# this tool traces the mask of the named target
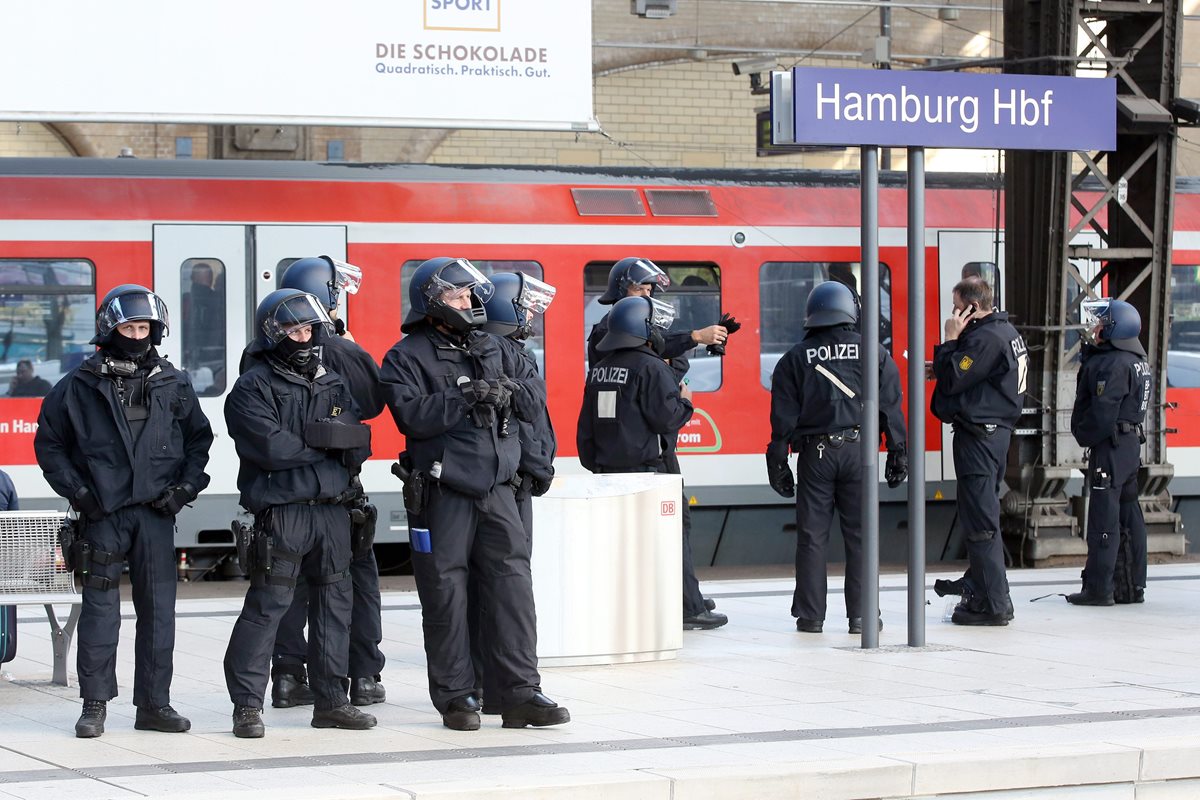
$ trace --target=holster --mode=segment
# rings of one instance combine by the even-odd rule
[[[409,515],[418,516],[423,512],[427,496],[429,478],[427,474],[414,469],[411,458],[407,452],[402,452],[391,468],[392,473],[403,482],[403,496],[405,508]]]
[[[378,510],[374,505],[364,502],[350,508],[349,512],[351,524],[351,540],[352,556],[357,559],[365,555],[371,551],[376,537],[376,527],[378,516]]]
[[[83,522],[82,518],[78,519],[65,518],[58,534],[58,542],[66,570],[70,572],[76,572],[76,551],[77,543],[81,538]]]
[[[534,480],[532,475],[528,473],[516,472],[508,484],[513,488],[516,500],[522,503],[530,494]]]

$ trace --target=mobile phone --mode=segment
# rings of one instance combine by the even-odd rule
[[[973,304],[968,306],[966,310],[967,314],[973,314],[977,312],[977,305]]]

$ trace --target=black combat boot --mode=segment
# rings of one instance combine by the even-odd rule
[[[446,710],[442,715],[444,726],[453,730],[464,731],[471,731],[480,729],[480,722],[479,713],[481,708],[478,701],[474,695],[470,694],[453,699]]]
[[[315,701],[315,697],[309,685],[305,668],[301,666],[274,667],[272,678],[272,706],[276,708],[287,708],[302,705],[312,705]]]
[[[1103,595],[1084,585],[1082,591],[1068,595],[1066,599],[1068,603],[1075,605],[1086,606],[1110,606],[1114,605],[1114,598],[1112,594]]]
[[[265,733],[265,727],[262,718],[262,709],[250,706],[236,705],[233,714],[233,734],[239,738],[262,738]]]
[[[349,690],[349,698],[352,705],[357,706],[364,706],[386,702],[386,691],[380,680],[380,675],[374,677],[356,678],[351,679]]]
[[[796,627],[799,632],[816,633],[822,633],[823,629],[823,620],[813,620],[801,618],[796,618]]]
[[[567,709],[559,705],[539,692],[525,702],[511,709],[502,712],[502,728],[522,728],[526,726],[542,727],[562,724],[570,721],[570,715]]]
[[[706,610],[701,613],[690,617],[683,618],[683,630],[710,630],[715,629],[727,624],[728,620],[727,615],[717,612]]]
[[[135,720],[135,730],[151,730],[163,732],[185,732],[190,730],[191,725],[189,720],[176,712],[169,704],[158,708],[138,707]]]
[[[328,709],[315,709],[311,723],[313,728],[335,728],[355,730],[365,730],[377,726],[377,719],[372,715],[361,711],[349,702],[337,707]]]
[[[861,617],[849,618],[848,632],[851,634],[861,634],[863,631],[863,622]],[[883,622],[880,616],[878,620],[878,630],[883,631]]]
[[[104,732],[104,725],[106,718],[106,701],[84,699],[82,713],[75,726],[75,730],[77,738],[95,738],[101,736]]]

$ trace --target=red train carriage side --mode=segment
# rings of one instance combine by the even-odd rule
[[[363,291],[349,298],[345,317],[358,342],[379,359],[399,336],[408,276],[418,262],[436,255],[466,256],[488,270],[523,269],[557,286],[558,295],[534,343],[549,384],[551,414],[560,438],[558,470],[578,471],[573,432],[584,381],[585,332],[603,311],[595,302],[611,263],[632,253],[651,258],[669,271],[681,325],[701,328],[728,310],[748,323],[732,340],[724,360],[698,351],[690,379],[698,414],[679,436],[685,480],[700,509],[787,512],[765,484],[762,455],[768,437],[769,377],[775,361],[800,335],[806,293],[821,279],[858,279],[858,193],[853,177],[839,173],[564,171],[241,162],[3,160],[0,166],[0,326],[7,322],[0,377],[15,395],[18,364],[29,361],[38,377],[51,384],[88,353],[96,300],[114,285],[133,281],[151,286],[165,299],[174,317],[162,350],[190,373],[218,435],[212,454],[213,484],[195,506],[179,516],[178,547],[228,546],[228,521],[236,514],[236,458],[223,426],[222,402],[234,378],[256,301],[273,289],[290,260],[322,252],[348,260],[364,269]],[[971,176],[930,176],[927,198],[927,354],[939,338],[944,299],[966,263],[981,263],[995,280],[1003,268],[1003,249],[994,230],[1000,196],[994,182]],[[905,191],[885,177],[881,200],[882,330],[903,374],[908,370]],[[32,441],[39,399],[13,396],[0,400],[0,456],[28,507],[63,506],[45,484],[33,458]],[[385,413],[374,425],[375,454],[363,479],[386,521],[382,541],[404,541],[407,533],[397,483],[387,469],[404,443]],[[1195,275],[1200,253],[1194,198],[1183,194],[1176,215],[1179,301],[1200,325],[1200,287]],[[1200,376],[1188,383],[1188,341],[1180,341],[1180,381],[1170,394],[1181,420],[1200,410]],[[952,473],[942,453],[943,430],[930,419],[925,461],[932,488],[948,488]],[[1200,435],[1177,423],[1185,462],[1176,483],[1200,477],[1200,464],[1192,464]],[[752,544],[726,542],[736,560],[774,560]],[[883,500],[901,500],[903,493],[884,489]]]

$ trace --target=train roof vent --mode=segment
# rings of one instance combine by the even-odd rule
[[[654,216],[695,216],[716,217],[718,213],[708,190],[645,189],[651,212]]]
[[[579,216],[646,216],[646,210],[636,189],[602,188],[573,188],[571,191]]]

